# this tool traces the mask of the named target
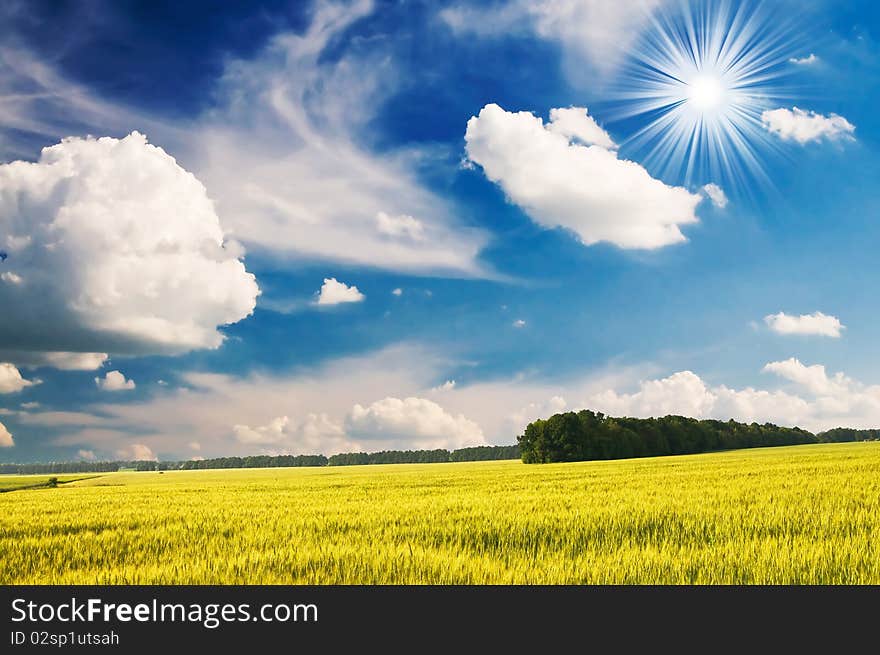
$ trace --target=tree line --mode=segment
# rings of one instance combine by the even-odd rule
[[[329,457],[322,455],[281,455],[277,456],[261,455],[241,457],[223,457],[198,460],[164,461],[63,462],[18,464],[0,464],[0,474],[41,474],[60,473],[113,472],[121,470],[155,471],[224,469],[291,467],[308,467],[411,463],[434,463],[520,459],[520,446],[509,446],[483,446],[450,451],[445,449],[396,451],[392,450],[370,453],[361,452],[336,454]]]
[[[746,448],[849,441],[876,440],[880,437],[880,430],[859,430],[840,428],[815,434],[797,427],[791,428],[777,426],[771,423],[742,423],[734,421],[702,420],[672,415],[659,418],[616,418],[588,410],[577,412],[565,412],[532,422],[518,438],[522,459],[526,463],[542,463],[616,459],[687,454]]]
[[[679,416],[646,419],[616,418],[586,410],[558,414],[532,422],[517,439],[518,445],[469,447],[450,451],[444,449],[343,453],[330,456],[318,455],[260,455],[241,457],[223,457],[199,460],[20,463],[0,463],[0,474],[102,473],[123,470],[154,471],[290,467],[310,467],[410,463],[435,463],[521,459],[526,463],[540,463],[610,459],[686,454],[753,447],[880,440],[880,429],[837,428],[815,434],[800,428],[780,427],[770,423],[741,423],[734,421],[700,420]]]

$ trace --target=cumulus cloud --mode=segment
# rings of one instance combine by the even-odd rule
[[[640,385],[639,391],[629,394],[620,394],[612,389],[589,398],[588,405],[606,413],[617,416],[661,416],[669,414],[679,414],[696,417],[706,416],[713,406],[715,399],[699,376],[690,371],[682,371],[663,379],[643,381]]]
[[[0,323],[0,339],[6,348],[27,351],[170,353],[219,346],[224,339],[217,327],[241,320],[252,313],[258,292],[256,281],[227,242],[216,213],[203,185],[166,153],[135,132],[124,138],[70,138],[43,150],[37,163],[19,161],[0,165],[0,232],[27,239],[0,266],[12,266],[27,282],[23,285],[0,285],[0,306],[11,308],[10,318]]]
[[[104,391],[114,391],[133,390],[136,386],[134,381],[126,378],[121,372],[115,370],[107,372],[104,378],[97,377],[94,379],[98,388]]]
[[[823,365],[805,365],[796,358],[789,358],[788,360],[772,362],[765,365],[763,371],[776,374],[803,387],[813,393],[820,396],[838,395],[845,392],[853,386],[853,381],[841,373],[837,373],[834,377],[829,377]]]
[[[524,328],[526,325],[526,321],[522,319],[517,319],[513,321],[512,326],[516,328]]]
[[[570,107],[568,108],[555,108],[550,110],[550,121],[547,126],[548,131],[559,134],[569,141],[577,141],[584,145],[597,145],[610,150],[616,149],[616,145],[607,132],[599,126],[593,117],[589,116],[587,108]]]
[[[725,209],[729,201],[723,189],[719,185],[712,183],[702,186],[702,191],[711,201],[714,206],[719,209]]]
[[[799,397],[779,391],[768,391],[749,388],[737,390],[723,386],[711,387],[692,371],[681,371],[662,379],[641,381],[638,391],[628,394],[609,390],[585,399],[587,407],[615,416],[656,417],[672,414],[698,418],[712,418],[722,420],[734,419],[746,422],[758,421],[763,422],[769,421],[785,425],[803,425],[810,420],[810,405]]]
[[[333,278],[325,278],[322,286],[317,295],[316,305],[333,305],[345,303],[362,302],[365,297],[354,284],[350,286]]]
[[[455,380],[446,380],[444,383],[433,388],[432,387],[432,392],[438,393],[446,391],[452,391],[456,386]]]
[[[711,386],[693,372],[683,371],[661,379],[642,381],[637,391],[625,394],[612,389],[586,397],[584,406],[610,414],[642,417],[678,414],[697,418],[732,419],[748,422],[767,422],[819,431],[835,427],[874,428],[880,426],[880,385],[866,385],[840,372],[830,375],[822,364],[806,365],[794,357],[785,361],[769,362],[762,371],[774,374],[792,383],[795,387],[790,390],[767,390],[751,388],[733,389],[723,385]]]
[[[791,315],[782,312],[765,316],[764,320],[771,330],[781,335],[812,335],[825,336],[833,338],[840,338],[842,330],[846,328],[837,317],[828,315],[816,310],[813,314]]]
[[[403,290],[400,288],[396,288],[391,291],[392,295],[399,297],[403,294]]]
[[[827,116],[808,110],[803,110],[796,107],[790,109],[782,108],[764,111],[762,115],[762,123],[765,129],[785,141],[794,141],[801,145],[826,139],[830,141],[841,140],[852,140],[855,126],[842,116],[833,113]]]
[[[30,381],[23,378],[17,367],[10,363],[0,363],[0,393],[14,393],[20,391],[25,388],[39,383],[39,381]]]
[[[495,104],[489,104],[468,121],[465,138],[468,157],[482,168],[487,178],[499,185],[512,202],[520,206],[538,224],[548,228],[562,227],[573,231],[585,245],[608,242],[623,248],[653,249],[687,240],[679,227],[698,221],[695,211],[702,198],[679,187],[671,187],[654,178],[638,163],[620,159],[616,152],[596,144],[586,145],[571,141],[570,113],[552,114],[549,125],[529,112],[508,112]],[[561,116],[567,121],[564,127],[553,127]]]
[[[94,461],[97,459],[96,454],[91,450],[85,449],[81,449],[77,451],[77,456],[80,460],[87,461]]]
[[[10,284],[19,285],[23,283],[23,278],[13,272],[9,271],[0,274],[0,281]]]
[[[435,402],[423,398],[411,397],[403,398],[388,397],[366,406],[355,404],[346,420],[346,430],[355,438],[373,444],[405,439],[414,449],[455,448],[485,444],[485,439],[481,427],[461,414],[451,415]]]
[[[232,427],[236,440],[243,444],[269,448],[275,453],[298,454],[332,453],[359,450],[359,444],[348,439],[342,426],[328,417],[325,413],[309,413],[301,420],[292,420],[287,416],[277,417],[264,426],[251,427],[247,425],[237,424]]]
[[[819,57],[812,53],[808,54],[810,55],[801,58],[793,57],[788,60],[792,64],[803,66],[807,66],[812,65],[820,61]]]
[[[14,447],[15,443],[12,435],[4,425],[0,421],[0,448],[7,448]]]

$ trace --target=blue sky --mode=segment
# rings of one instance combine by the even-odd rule
[[[585,407],[626,415],[683,414],[824,428],[880,426],[880,358],[873,344],[880,312],[871,292],[880,280],[875,254],[880,231],[877,95],[880,91],[879,10],[868,2],[545,2],[533,3],[263,3],[173,6],[126,2],[6,3],[0,23],[0,281],[0,462],[90,458],[188,458],[227,454],[326,452],[512,443],[527,421],[558,411]],[[733,44],[717,64],[711,45],[696,61],[675,70],[651,46],[706,12],[711,29],[694,35],[708,44],[722,35]],[[697,124],[720,129],[699,148],[701,158],[727,152],[730,164],[687,166],[681,148]],[[679,75],[671,85],[644,77],[646,69]],[[677,45],[666,55],[688,62]],[[642,111],[659,97],[663,110]]]

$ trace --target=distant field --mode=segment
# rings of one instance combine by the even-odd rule
[[[797,584],[880,583],[880,442],[786,447],[676,457],[536,466],[507,462],[151,473],[114,473],[52,489],[0,494],[0,583],[243,583],[247,584],[500,583],[745,583]]]
[[[4,492],[43,486],[47,485],[50,478],[56,478],[58,483],[62,484],[77,480],[94,477],[82,474],[75,474],[73,475],[0,475],[0,493]]]

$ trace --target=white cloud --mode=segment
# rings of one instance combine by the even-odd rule
[[[39,383],[39,381],[30,381],[22,377],[20,372],[17,367],[10,363],[0,363],[0,393],[14,393],[20,391],[25,388]]]
[[[807,66],[812,65],[820,61],[819,57],[812,53],[811,52],[808,56],[799,58],[795,57],[790,58],[788,61],[793,64]]]
[[[762,371],[774,373],[803,387],[816,395],[836,395],[847,392],[853,385],[853,381],[848,378],[841,373],[836,374],[833,378],[828,376],[824,366],[820,365],[805,366],[796,358],[790,358],[784,361],[771,362],[765,365]]]
[[[548,131],[559,134],[569,141],[577,141],[584,145],[597,145],[603,148],[611,150],[616,149],[616,145],[607,132],[597,124],[594,118],[589,116],[587,108],[575,107],[555,108],[550,110],[550,121],[547,126]]]
[[[407,238],[414,241],[423,241],[425,238],[425,227],[422,222],[409,215],[390,216],[384,212],[379,212],[376,217],[377,227],[380,233],[394,237],[403,238]]]
[[[781,425],[802,427],[816,432],[836,427],[874,428],[880,425],[880,385],[865,385],[841,373],[829,375],[823,365],[806,365],[794,358],[784,361],[768,363],[763,369],[795,384],[801,391],[797,393],[782,390],[732,389],[723,385],[712,387],[691,371],[676,373],[666,378],[641,382],[638,391],[627,394],[610,389],[586,398],[584,406],[614,415],[626,415],[642,417],[678,414],[699,418],[732,419],[748,422],[771,422]]]
[[[24,402],[19,405],[24,410],[30,410],[39,408],[42,405],[38,402]]]
[[[0,274],[0,281],[2,281],[9,284],[20,285],[24,282],[23,278],[11,271]]]
[[[517,435],[522,433],[529,423],[539,419],[548,417],[566,410],[568,406],[567,401],[562,397],[557,395],[550,398],[544,402],[532,402],[522,407],[510,415],[509,420],[513,427],[512,432]]]
[[[767,391],[750,388],[735,390],[724,386],[710,387],[697,375],[690,371],[682,371],[661,379],[642,381],[637,392],[627,394],[609,390],[585,399],[587,407],[615,416],[656,417],[673,414],[701,419],[710,418],[725,420],[732,418],[746,422],[771,422],[791,426],[810,421],[810,405],[801,398],[779,391]]]
[[[157,457],[152,450],[146,445],[137,443],[117,450],[117,456],[123,459],[133,461],[157,461]]]
[[[396,288],[391,291],[392,295],[399,297],[403,294],[403,290],[400,288]]]
[[[28,425],[46,426],[50,427],[95,426],[102,425],[103,419],[87,412],[75,411],[44,411],[40,412],[20,412],[17,419],[22,423]]]
[[[77,455],[81,460],[88,461],[95,461],[97,458],[93,450],[81,449],[77,451]]]
[[[396,440],[406,440],[414,449],[455,448],[485,444],[485,438],[479,425],[460,414],[453,415],[445,411],[440,405],[424,398],[411,397],[403,398],[388,397],[365,407],[356,403],[346,421],[346,431],[357,439],[373,444],[381,444]]]
[[[252,428],[246,425],[239,424],[233,425],[233,431],[237,439],[242,443],[259,444],[276,444],[285,439],[284,433],[290,422],[288,416],[284,416],[275,419],[268,424],[264,426]]]
[[[31,368],[46,367],[61,370],[88,371],[99,369],[109,358],[108,353],[45,351],[0,350],[0,360],[8,360],[22,368]]]
[[[513,321],[512,326],[516,328],[522,328],[526,326],[526,321],[522,319],[517,319]]]
[[[12,435],[4,425],[0,421],[0,448],[7,448],[15,446],[14,440]]]
[[[325,278],[322,286],[317,295],[317,299],[316,303],[319,305],[334,305],[343,303],[362,302],[365,297],[354,284],[350,286],[333,278]]]
[[[796,316],[782,312],[765,316],[764,321],[774,332],[784,335],[815,335],[836,338],[841,337],[841,331],[846,328],[837,317],[817,311],[812,314],[807,314]]]
[[[503,36],[520,33],[532,33],[543,39],[560,42],[569,56],[568,73],[576,75],[586,60],[601,71],[609,71],[627,51],[638,35],[642,25],[649,20],[651,10],[660,4],[662,0],[621,0],[614,2],[603,0],[515,0],[482,8],[463,3],[440,11],[440,17],[457,33],[484,36]]]
[[[137,124],[171,152],[210,189],[225,228],[250,249],[271,255],[280,262],[292,258],[340,261],[420,274],[493,275],[477,259],[489,236],[487,231],[463,225],[454,215],[452,206],[420,184],[417,171],[432,155],[430,149],[405,148],[374,153],[363,143],[370,140],[365,130],[407,75],[409,62],[396,57],[394,39],[349,38],[349,28],[375,11],[370,0],[356,0],[349,3],[316,2],[305,29],[277,33],[250,59],[227,58],[223,74],[209,94],[215,103],[201,115],[179,126],[101,99],[27,53],[0,46],[0,124],[8,128],[0,141],[1,159],[32,158],[31,144],[74,134],[109,134],[120,136]],[[424,239],[382,233],[374,219],[380,211],[390,216],[411,216],[423,226]]]
[[[431,389],[431,391],[435,393],[439,393],[453,390],[456,386],[455,380],[446,380],[444,383]]]
[[[47,352],[42,354],[48,366],[63,370],[80,370],[85,371],[98,369],[108,360],[108,353],[82,353],[60,352]]]
[[[852,134],[855,130],[855,126],[842,116],[833,113],[827,116],[811,111],[794,107],[790,110],[785,108],[764,111],[762,115],[763,127],[785,141],[794,141],[802,145],[807,143],[820,141],[824,138],[831,141],[838,140],[853,140]]]
[[[366,127],[406,75],[395,58],[391,41],[374,39],[348,40],[344,33],[354,24],[372,13],[373,3],[360,0],[347,4],[318,3],[307,28],[300,33],[279,33],[251,60],[230,60],[215,93],[220,102],[193,130],[194,137],[182,144],[199,175],[216,196],[220,213],[237,238],[252,249],[267,252],[280,259],[291,257],[338,261],[421,274],[448,273],[470,276],[487,275],[477,256],[489,239],[484,231],[463,226],[448,203],[422,186],[415,173],[428,153],[387,150],[375,155],[363,144]]]
[[[130,379],[126,379],[122,373],[116,370],[107,372],[104,378],[96,377],[95,382],[98,388],[105,391],[116,391],[131,390],[137,386],[134,381]]]
[[[217,327],[243,319],[253,311],[258,290],[255,279],[225,242],[220,222],[203,185],[160,148],[148,144],[146,138],[136,132],[122,139],[71,138],[43,150],[37,163],[19,161],[0,165],[0,233],[31,237],[21,251],[10,253],[6,265],[14,265],[27,281],[26,285],[0,285],[0,306],[12,308],[11,319],[0,322],[0,339],[8,349],[83,352],[109,351],[135,353],[172,353],[219,346],[224,339]]]
[[[723,189],[719,185],[712,183],[702,186],[702,191],[711,201],[714,206],[719,209],[725,209],[729,201]]]
[[[188,456],[187,440],[199,441],[205,457],[252,454],[256,451],[280,453],[293,450],[297,444],[306,443],[309,451],[327,454],[356,449],[360,442],[348,435],[343,442],[334,440],[330,430],[325,433],[326,447],[321,447],[314,428],[320,421],[298,433],[296,429],[311,415],[326,415],[330,422],[342,426],[354,403],[363,402],[364,389],[380,390],[385,395],[401,397],[427,392],[441,374],[441,360],[432,352],[412,346],[396,346],[375,353],[332,360],[320,366],[280,375],[253,374],[241,376],[181,372],[179,386],[163,389],[139,401],[122,403],[100,403],[87,408],[88,414],[69,418],[52,431],[56,445],[94,448],[106,453],[125,447],[135,438],[153,449],[177,457]],[[241,425],[254,429],[271,424],[274,418],[288,416],[293,430],[291,440],[274,446],[244,444],[236,438],[232,426]],[[414,447],[406,437],[370,445],[382,448],[406,449]]]
[[[721,385],[711,389],[715,399],[711,411],[706,417],[722,420],[734,419],[746,423],[756,422],[761,423],[770,422],[778,425],[790,427],[796,426],[808,429],[824,429],[831,426],[821,424],[814,415],[813,408],[808,401],[798,396],[777,390],[772,391],[756,389],[749,387],[737,390]]]
[[[679,414],[696,417],[705,417],[715,403],[715,397],[706,386],[700,377],[690,371],[682,371],[660,380],[641,381],[639,391],[629,394],[620,394],[613,390],[608,390],[589,399],[588,406],[614,416],[661,416],[671,414]]]
[[[686,241],[679,227],[698,221],[695,210],[702,198],[679,187],[671,187],[654,178],[639,164],[618,158],[617,153],[597,145],[587,146],[573,143],[550,123],[546,126],[541,119],[528,112],[508,112],[494,104],[489,104],[468,121],[465,138],[468,157],[481,166],[489,179],[500,185],[512,202],[523,208],[536,223],[548,228],[563,227],[574,231],[586,246],[604,241],[625,248],[651,249]]]
[[[291,420],[288,416],[277,417],[264,426],[255,427],[239,424],[233,425],[233,433],[240,443],[250,446],[270,447],[274,453],[297,454],[306,454],[346,452],[361,450],[359,444],[347,438],[344,428],[338,423],[329,418],[325,413],[309,413],[300,421]]]

